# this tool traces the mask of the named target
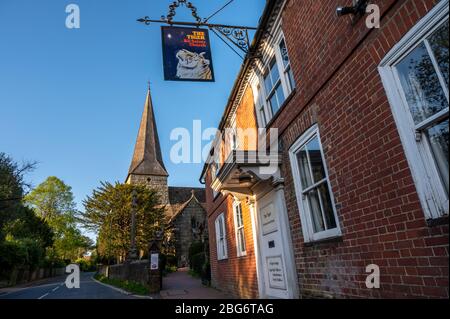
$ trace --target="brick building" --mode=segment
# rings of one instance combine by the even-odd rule
[[[380,28],[369,28],[365,21],[369,14],[337,16],[336,10],[339,6],[352,5],[350,0],[268,0],[252,47],[244,62],[219,126],[222,135],[218,136],[202,175],[206,191],[213,285],[239,297],[280,298],[394,298],[415,297],[448,298],[448,204],[449,182],[448,159],[448,28],[448,0],[373,0],[380,12]],[[380,273],[380,288],[368,288],[366,281],[370,265],[378,266]],[[263,158],[257,155],[266,143],[273,152]],[[258,128],[273,129],[268,139]],[[267,160],[277,164],[268,169]]]
[[[161,151],[156,122],[151,95],[149,86],[133,155],[126,182],[130,184],[143,184],[157,191],[160,198],[161,204],[165,206],[167,218],[170,226],[174,229],[175,241],[175,250],[179,268],[189,266],[189,247],[193,242],[202,240],[202,236],[207,235],[205,201],[205,188],[181,187],[171,187],[167,184],[169,175],[165,167]]]

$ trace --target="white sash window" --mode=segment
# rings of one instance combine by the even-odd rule
[[[235,231],[237,250],[237,256],[239,257],[246,256],[246,247],[245,234],[243,217],[242,206],[240,202],[236,201],[233,206],[234,211]]]
[[[312,242],[340,236],[341,234],[334,202],[333,195],[331,189],[317,125],[315,125],[306,132],[303,135],[290,149],[290,159],[293,173],[296,192],[304,236],[305,242]]]
[[[215,222],[216,239],[217,247],[217,256],[218,260],[223,260],[228,258],[227,248],[225,223],[224,214],[220,214],[222,215],[219,215]]]
[[[380,65],[380,71],[400,134],[405,151],[427,219],[437,218],[448,215],[449,193],[449,155],[448,151],[449,135],[449,35],[448,0],[444,0],[435,6],[393,49],[385,58]]]

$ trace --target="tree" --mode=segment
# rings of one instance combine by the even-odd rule
[[[71,187],[56,177],[49,177],[25,197],[26,204],[34,210],[37,215],[48,223],[54,232],[54,244],[49,254],[57,258],[76,260],[93,245],[92,241],[81,233],[76,224],[76,207]]]
[[[33,207],[37,215],[51,222],[65,222],[60,220],[60,216],[66,218],[69,223],[75,220],[76,207],[71,189],[71,187],[67,185],[62,181],[56,177],[52,176],[47,178],[44,182],[37,187],[29,194],[25,197],[25,201]]]
[[[46,248],[53,244],[53,233],[50,227],[43,219],[35,215],[33,211],[22,204],[22,198],[29,186],[24,180],[25,173],[33,169],[36,164],[28,163],[20,166],[4,153],[0,153],[0,276],[8,278],[12,270],[19,267],[28,267],[33,268],[41,265],[44,261]]]
[[[26,163],[20,166],[4,153],[0,153],[0,242],[3,237],[1,231],[5,222],[15,219],[17,210],[21,205],[22,198],[25,192],[30,187],[24,180],[24,175],[35,168],[36,163]]]
[[[93,231],[98,232],[98,237],[97,242],[99,255],[108,258],[115,257],[122,260],[124,259],[130,247],[132,196],[134,189],[137,195],[136,222],[136,243],[138,250],[146,252],[149,242],[155,236],[155,232],[166,225],[165,208],[160,204],[160,200],[156,191],[149,189],[143,185],[134,185],[115,183],[114,185],[110,183],[101,183],[101,186],[94,190],[92,195],[87,197],[84,203],[85,211],[79,215],[84,227]]]

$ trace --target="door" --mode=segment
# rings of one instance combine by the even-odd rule
[[[274,197],[274,191],[258,202],[259,211],[258,214],[260,245],[262,270],[264,278],[265,297],[272,298],[281,298],[286,299],[290,297],[289,286],[286,274],[286,258],[281,231],[279,214]]]

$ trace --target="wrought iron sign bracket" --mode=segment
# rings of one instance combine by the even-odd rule
[[[251,45],[249,35],[249,30],[258,30],[254,27],[238,26],[215,24],[208,23],[209,19],[222,10],[225,6],[221,9],[217,11],[207,19],[203,19],[198,15],[197,10],[193,3],[187,0],[175,0],[169,7],[169,12],[166,17],[163,15],[160,20],[152,20],[147,16],[136,21],[146,24],[144,25],[150,25],[150,23],[156,23],[167,24],[171,26],[177,25],[178,26],[188,26],[200,28],[201,27],[207,27],[223,41],[237,54],[242,58],[244,58],[239,52],[232,47],[232,45],[247,55],[249,53]],[[184,6],[188,9],[190,9],[196,22],[178,22],[173,20],[176,15],[176,9],[181,6]]]
[[[156,23],[165,24],[172,26],[180,26],[203,27],[207,27],[223,40],[234,46],[245,54],[249,52],[251,44],[250,42],[249,31],[251,30],[255,31],[258,29],[254,27],[239,26],[206,23],[201,21],[193,22],[187,22],[173,21],[173,19],[167,18],[159,20],[152,20],[147,16],[136,21],[149,25],[152,23]]]

